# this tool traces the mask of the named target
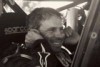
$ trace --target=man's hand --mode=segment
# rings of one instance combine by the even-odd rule
[[[39,33],[39,31],[35,29],[31,29],[30,32],[29,30],[25,37],[25,40],[26,46],[31,46],[36,40],[43,39],[43,38]]]
[[[72,27],[67,27],[67,29],[66,27],[64,31],[66,36],[65,40],[65,44],[75,44],[79,41],[80,37],[78,33],[75,31],[70,28]]]

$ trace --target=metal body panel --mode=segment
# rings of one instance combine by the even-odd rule
[[[99,24],[100,18],[99,14],[100,16],[100,14],[98,10],[100,5],[100,1],[98,0],[92,0],[92,2],[90,6],[90,12],[88,18],[87,18],[85,23],[86,23],[83,31],[82,32],[82,36],[77,48],[74,58],[73,62],[71,67],[88,67],[88,65],[89,57],[90,57],[95,44],[95,42],[97,38],[100,27],[100,22]]]

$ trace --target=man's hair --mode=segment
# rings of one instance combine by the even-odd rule
[[[62,16],[61,13],[60,13],[56,10],[52,8],[47,8],[41,7],[43,8],[37,8],[34,10],[28,15],[27,21],[26,25],[27,23],[28,30],[31,29],[38,29],[40,27],[41,23],[39,23],[43,20],[45,20],[53,16],[55,16],[59,18],[63,17]]]

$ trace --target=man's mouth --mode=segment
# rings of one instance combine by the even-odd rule
[[[63,43],[59,42],[54,42],[53,44],[54,44],[58,45]]]
[[[53,46],[58,46],[58,47],[62,45],[62,41],[58,41],[60,42],[52,42]]]
[[[61,43],[55,42],[52,44],[59,44]]]
[[[50,46],[59,47],[62,45],[63,41],[63,39],[48,39],[48,42],[52,45]]]

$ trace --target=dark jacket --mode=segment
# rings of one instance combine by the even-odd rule
[[[3,65],[1,66],[8,67],[39,67],[37,66],[44,67],[68,67],[70,63],[69,57],[67,52],[63,50],[62,49],[61,53],[57,53],[57,54],[53,52],[47,42],[44,41],[40,42],[42,41],[37,41],[37,42],[32,45],[33,46],[26,48],[28,49],[21,49],[19,53],[16,55],[11,57],[5,62],[4,63],[5,58],[3,61]],[[64,59],[64,63],[63,61]],[[65,60],[66,59],[68,60]]]

